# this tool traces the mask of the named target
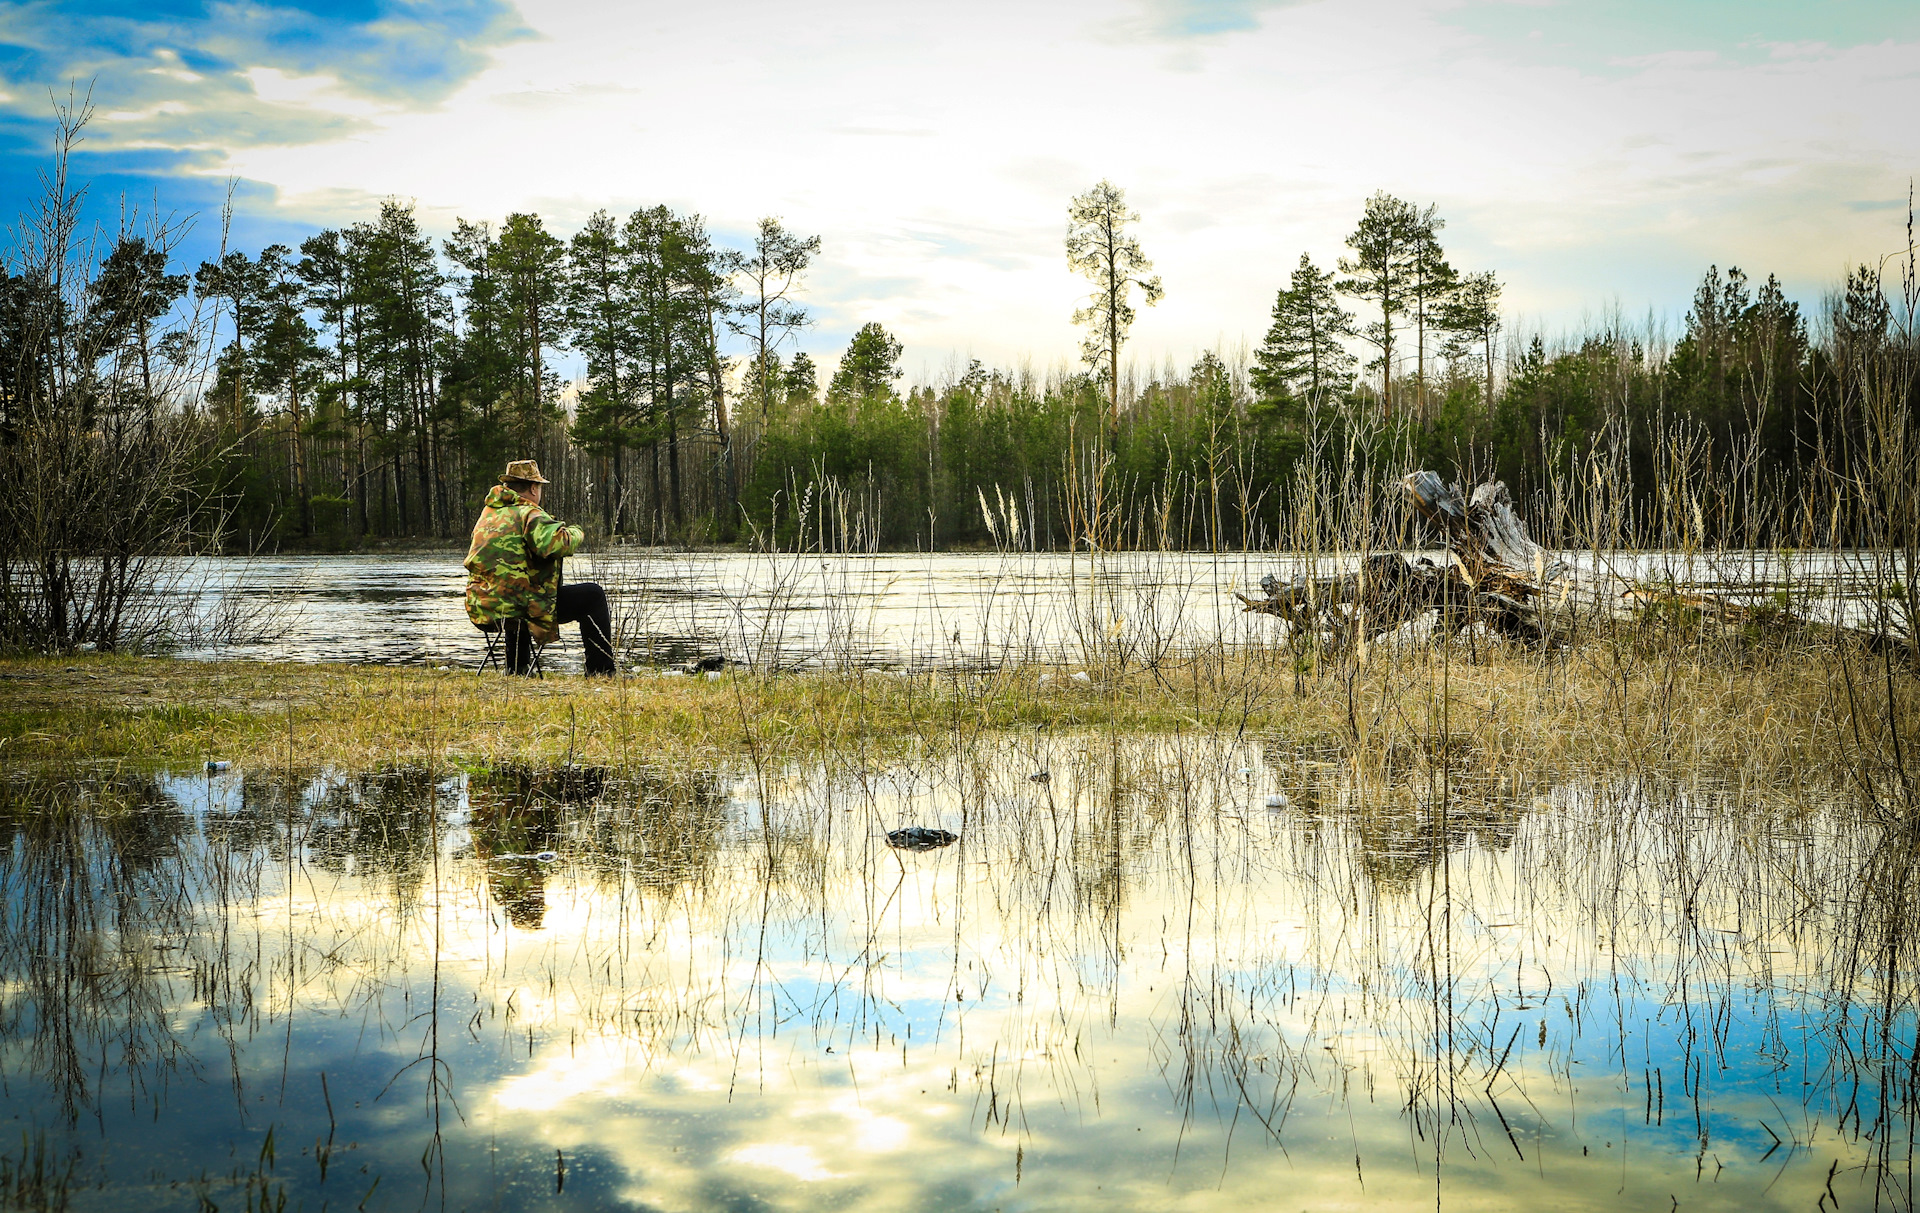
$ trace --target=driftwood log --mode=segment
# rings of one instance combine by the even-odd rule
[[[1361,639],[1371,639],[1435,612],[1437,624],[1450,635],[1477,622],[1515,640],[1538,645],[1547,637],[1540,601],[1566,569],[1534,541],[1513,508],[1504,485],[1496,481],[1477,487],[1469,497],[1431,471],[1419,471],[1404,477],[1403,488],[1419,515],[1443,534],[1448,552],[1447,565],[1385,553],[1366,556],[1355,570],[1332,578],[1297,577],[1285,584],[1270,575],[1261,581],[1264,599],[1237,595],[1246,611],[1271,614],[1286,620],[1299,635],[1319,634],[1334,648],[1346,648]]]
[[[1405,475],[1401,485],[1416,513],[1442,536],[1446,552],[1446,565],[1387,553],[1367,555],[1352,571],[1330,578],[1297,577],[1285,584],[1270,575],[1261,579],[1262,599],[1236,594],[1245,610],[1284,618],[1298,637],[1316,637],[1336,651],[1395,630],[1434,612],[1438,634],[1451,635],[1477,623],[1516,641],[1540,646],[1565,633],[1579,616],[1596,615],[1629,618],[1649,609],[1690,612],[1721,625],[1763,624],[1771,629],[1821,628],[1874,648],[1914,643],[1897,629],[1857,627],[1839,619],[1814,621],[1774,604],[1761,608],[1716,594],[1638,585],[1593,568],[1578,573],[1532,540],[1501,482],[1482,483],[1469,494],[1429,470]]]

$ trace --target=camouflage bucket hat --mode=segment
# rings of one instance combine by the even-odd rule
[[[503,482],[511,480],[520,480],[544,484],[550,482],[542,476],[536,462],[532,460],[516,460],[510,462],[501,478]]]

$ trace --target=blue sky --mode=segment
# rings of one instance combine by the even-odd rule
[[[1272,295],[1303,250],[1328,264],[1374,189],[1438,204],[1455,264],[1500,273],[1517,327],[1570,332],[1611,309],[1674,324],[1708,263],[1776,273],[1809,302],[1854,263],[1901,247],[1907,182],[1920,167],[1920,5],[1885,1],[1147,0],[924,6],[874,3],[592,4],[524,3],[17,3],[0,10],[0,184],[15,212],[35,191],[49,133],[49,94],[91,86],[96,113],[78,166],[92,177],[93,215],[110,226],[126,204],[200,216],[187,255],[211,249],[228,180],[236,181],[235,242],[249,247],[369,216],[386,195],[413,199],[428,229],[533,208],[564,234],[600,205],[620,212],[661,202],[703,213],[722,239],[741,238],[767,213],[825,241],[807,292],[821,319],[805,346],[829,357],[859,323],[879,319],[906,341],[910,370],[931,377],[968,357],[1049,366],[1075,356],[1070,316],[1080,290],[1060,252],[1067,198],[1104,176],[1127,188],[1168,297],[1135,327],[1135,355],[1152,363],[1258,340]]]

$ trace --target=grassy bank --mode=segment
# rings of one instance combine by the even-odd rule
[[[1501,774],[1587,767],[1720,770],[1733,779],[1795,780],[1893,790],[1912,763],[1920,689],[1911,678],[1877,679],[1871,659],[1849,654],[1740,666],[1644,658],[1599,649],[1544,658],[1514,650],[1466,654],[1422,648],[1306,675],[1266,654],[1220,655],[1174,668],[1079,681],[1057,670],[905,677],[881,673],[726,674],[717,679],[645,676],[602,682],[567,676],[529,682],[455,672],[361,666],[193,662],[117,657],[0,661],[0,766],[91,759],[177,766],[211,759],[294,768],[585,762],[627,767],[711,762],[720,756],[870,755],[904,746],[962,747],[985,734],[1040,728],[1075,732],[1205,732],[1307,747],[1410,775],[1437,763]]]

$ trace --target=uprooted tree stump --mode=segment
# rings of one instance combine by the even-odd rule
[[[1840,619],[1815,620],[1772,604],[1760,609],[1725,595],[1637,584],[1594,568],[1574,576],[1566,564],[1532,540],[1501,482],[1481,483],[1469,495],[1431,471],[1417,471],[1402,478],[1402,488],[1418,515],[1442,534],[1447,552],[1446,566],[1387,552],[1365,556],[1353,570],[1330,578],[1297,577],[1284,585],[1271,575],[1262,579],[1263,599],[1236,594],[1246,610],[1286,619],[1298,639],[1317,638],[1325,647],[1340,652],[1435,613],[1437,635],[1451,636],[1476,623],[1519,642],[1540,646],[1565,633],[1579,615],[1598,615],[1630,620],[1652,611],[1738,629],[1766,628],[1778,634],[1815,630],[1878,650],[1889,647],[1904,651],[1915,647],[1911,636],[1883,623],[1877,628],[1863,628]]]
[[[1539,645],[1548,634],[1538,607],[1551,582],[1563,573],[1565,567],[1531,539],[1501,482],[1479,485],[1468,498],[1431,471],[1419,471],[1404,477],[1402,486],[1419,515],[1444,533],[1450,557],[1445,566],[1386,552],[1365,557],[1353,571],[1329,578],[1297,577],[1284,585],[1270,575],[1262,579],[1263,600],[1236,594],[1246,611],[1278,615],[1300,635],[1319,635],[1331,648],[1344,649],[1361,639],[1369,640],[1435,612],[1438,624],[1449,636],[1477,622],[1518,641]]]

